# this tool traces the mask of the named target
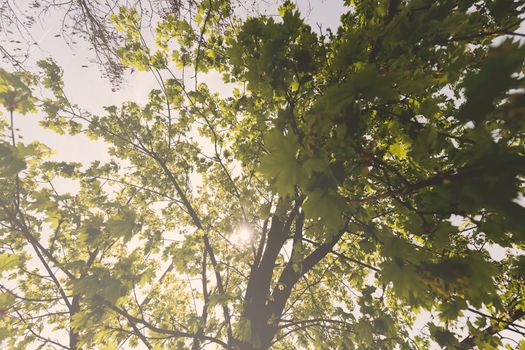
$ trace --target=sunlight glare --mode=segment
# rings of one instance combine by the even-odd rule
[[[232,243],[241,245],[250,242],[253,236],[253,231],[251,227],[247,224],[246,223],[242,223],[237,227],[233,233],[232,238]]]

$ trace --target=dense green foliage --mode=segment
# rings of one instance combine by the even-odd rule
[[[91,115],[67,99],[60,69],[51,59],[39,63],[40,73],[0,71],[0,102],[2,106],[0,157],[0,343],[9,349],[39,348],[112,349],[139,346],[154,349],[353,349],[502,348],[501,330],[517,340],[525,331],[519,320],[525,316],[525,209],[518,202],[525,174],[525,142],[524,47],[515,39],[524,3],[510,0],[481,1],[379,0],[347,1],[348,10],[336,32],[313,30],[289,2],[281,6],[279,17],[234,18],[228,0],[202,1],[192,21],[167,14],[158,22],[153,48],[143,37],[136,9],[122,7],[112,20],[124,39],[117,53],[123,65],[155,75],[160,89],[150,91],[148,103],[106,107],[104,115]],[[113,162],[85,164],[49,161],[51,150],[41,143],[24,144],[17,138],[16,119],[27,113],[42,115],[42,125],[59,133],[82,134],[107,142]],[[221,96],[207,88],[204,73],[218,71],[234,93]],[[75,183],[75,191],[59,192],[54,185],[64,181]],[[496,259],[490,252],[507,247],[505,256]],[[250,239],[239,240],[239,232],[251,231]],[[425,315],[414,326],[417,313]]]

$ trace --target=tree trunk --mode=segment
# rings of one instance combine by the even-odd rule
[[[247,286],[243,311],[243,317],[249,324],[251,338],[251,342],[245,341],[239,342],[239,350],[261,350],[269,348],[276,331],[268,322],[270,315],[269,316],[268,298],[270,294],[270,287],[277,257],[287,237],[286,231],[287,227],[277,216],[273,216],[271,226],[268,235],[267,243],[262,257],[258,266],[253,266]]]

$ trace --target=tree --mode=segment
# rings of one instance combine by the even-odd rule
[[[18,70],[25,69],[32,52],[41,46],[39,41],[50,35],[61,38],[70,48],[76,48],[77,44],[85,44],[95,54],[89,59],[98,65],[103,76],[109,79],[116,89],[120,86],[127,67],[121,63],[117,53],[122,37],[111,21],[111,16],[115,14],[121,6],[129,6],[135,9],[140,20],[136,23],[145,31],[152,28],[154,20],[170,14],[176,18],[190,22],[195,15],[198,7],[198,2],[191,0],[184,1],[180,0],[103,0],[67,0],[63,1],[47,0],[28,0],[16,3],[11,0],[0,0],[0,46],[1,60],[12,65]],[[50,17],[60,18],[56,32],[51,33],[53,25],[47,24],[49,27],[42,36],[41,30],[36,25]],[[255,12],[256,2],[243,1],[240,5]],[[79,66],[85,66],[85,62],[78,62]]]
[[[280,18],[262,16],[234,19],[229,1],[201,1],[192,22],[166,13],[156,27],[156,47],[149,47],[140,32],[138,10],[124,6],[111,19],[125,40],[116,52],[123,65],[155,74],[160,88],[150,91],[148,103],[106,107],[104,116],[90,115],[67,99],[59,68],[52,60],[40,61],[40,74],[0,71],[0,101],[8,117],[2,120],[0,223],[1,251],[0,338],[8,348],[112,349],[139,345],[151,349],[186,349],[217,348],[250,350],[314,348],[341,349],[419,349],[437,345],[451,349],[503,347],[502,330],[513,331],[517,340],[525,328],[519,322],[525,314],[525,210],[516,200],[522,192],[525,171],[523,69],[525,47],[516,40],[523,4],[511,1],[351,1],[337,31],[315,32],[289,1],[280,6]],[[88,165],[47,160],[50,150],[41,143],[24,144],[17,138],[16,117],[29,112],[44,114],[43,126],[61,133],[82,134],[108,142],[113,161]],[[225,97],[209,90],[201,76],[210,71],[219,72],[234,91]],[[430,313],[421,332],[413,330],[416,315],[423,309]],[[75,191],[59,192],[55,185],[66,178],[76,183]],[[490,256],[495,247],[509,248],[502,260]],[[177,75],[186,69],[195,73],[191,80]],[[47,91],[47,97],[37,97],[37,85]],[[240,240],[240,233],[252,232],[248,239]]]

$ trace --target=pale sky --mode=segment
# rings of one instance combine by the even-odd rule
[[[36,23],[33,29],[33,36],[40,46],[31,51],[28,67],[30,71],[37,60],[52,57],[64,69],[64,80],[66,93],[72,102],[93,113],[102,113],[102,107],[112,105],[120,106],[123,101],[145,102],[150,89],[159,87],[149,72],[135,72],[131,74],[127,73],[124,82],[119,90],[112,92],[112,87],[107,79],[102,78],[96,64],[91,62],[94,54],[81,41],[72,48],[67,46],[61,37],[54,37],[60,33],[62,16],[45,16],[40,23]],[[90,162],[96,160],[109,160],[105,146],[102,142],[94,142],[81,135],[72,136],[58,135],[50,130],[45,130],[38,125],[39,115],[34,115],[16,118],[16,124],[24,138],[25,142],[38,140],[46,144],[56,151],[55,160]],[[345,11],[340,0],[297,0],[297,6],[315,30],[318,23],[324,29],[329,27],[333,29],[338,27],[340,15]],[[205,81],[212,90],[220,91],[224,87],[219,75],[210,74]],[[273,14],[277,13],[276,6],[266,6],[260,6],[263,13]],[[30,0],[23,0],[16,3],[22,9]],[[2,63],[2,68],[11,69]]]
[[[34,62],[49,57],[54,58],[64,70],[65,91],[72,102],[93,113],[102,113],[102,106],[115,105],[119,106],[123,101],[145,102],[147,95],[151,89],[158,87],[152,75],[147,72],[136,72],[132,74],[127,74],[121,89],[112,92],[112,87],[107,79],[102,78],[97,66],[90,62],[93,53],[81,41],[73,48],[68,47],[60,37],[54,37],[60,33],[60,28],[62,16],[48,16],[40,23],[34,24],[33,35],[41,48],[36,48],[31,52],[29,68],[34,67]],[[41,128],[38,124],[40,117],[36,115],[29,115],[16,117],[16,125],[20,129],[26,143],[36,140],[43,142],[56,151],[55,160],[77,161],[88,163],[97,160],[105,161],[109,160],[106,144],[99,141],[95,142],[82,135],[70,136],[57,134],[51,131]],[[297,0],[297,5],[312,27],[316,30],[318,24],[324,29],[329,28],[336,29],[339,23],[339,17],[345,10],[340,0]],[[218,75],[210,74],[205,81],[212,90],[221,90],[223,83]],[[277,12],[275,6],[262,7],[262,12],[273,14]],[[504,255],[503,251],[496,249],[492,251],[495,258]],[[17,6],[22,8],[32,0],[17,1]],[[2,67],[8,70],[13,70],[4,63],[0,63]],[[64,183],[63,190],[68,189],[68,185]],[[88,64],[87,69],[81,66]]]

